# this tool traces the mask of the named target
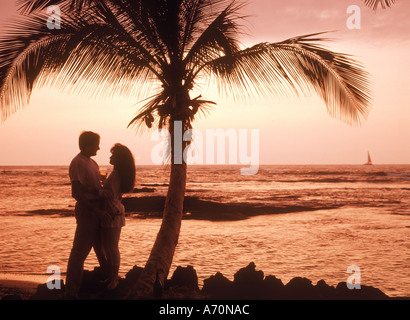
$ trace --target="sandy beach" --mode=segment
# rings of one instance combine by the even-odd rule
[[[39,284],[41,284],[40,282],[32,281],[27,278],[27,280],[19,279],[14,279],[0,278],[0,299],[15,298],[21,297],[21,299],[26,300],[33,296],[36,291]]]
[[[39,285],[46,283],[50,275],[31,275],[12,273],[0,273],[0,299],[6,296],[14,296],[12,295],[20,296],[24,300],[30,299],[36,292]],[[62,275],[62,280],[63,278],[65,282],[65,276]]]

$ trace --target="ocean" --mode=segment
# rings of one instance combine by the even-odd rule
[[[200,288],[205,279],[218,272],[232,280],[235,273],[252,262],[266,275],[274,275],[285,284],[294,277],[307,277],[315,284],[322,279],[329,285],[336,285],[350,276],[347,270],[351,265],[360,268],[360,284],[378,287],[391,297],[410,296],[410,169],[410,165],[274,165],[260,167],[257,175],[240,175],[239,166],[188,166],[186,196],[215,204],[234,204],[249,218],[213,220],[184,219],[170,275],[177,266],[193,265],[198,275]],[[26,278],[47,282],[47,267],[56,265],[64,276],[75,229],[75,220],[72,213],[75,203],[71,196],[67,166],[13,167],[0,167],[0,278]],[[135,265],[144,266],[150,252],[161,222],[158,218],[129,214],[120,241],[121,261],[120,272],[122,276]],[[130,197],[166,196],[170,168],[158,166],[138,166],[136,188],[141,192],[124,195]],[[98,265],[93,251],[86,260],[85,268],[90,270]],[[110,170],[110,167],[101,166],[102,171]]]

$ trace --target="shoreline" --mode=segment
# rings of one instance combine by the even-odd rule
[[[41,285],[41,282],[37,282],[28,280],[22,280],[6,279],[0,278],[0,299],[4,299],[4,297],[10,297],[19,300],[27,300],[31,298],[36,292],[39,285]]]
[[[119,284],[115,290],[108,290],[101,280],[105,278],[97,266],[93,271],[84,270],[83,284],[79,294],[79,300],[175,300],[192,300],[196,301],[209,300],[410,300],[410,297],[390,297],[377,288],[361,284],[361,288],[349,289],[346,282],[341,282],[334,286],[328,285],[324,280],[320,280],[315,284],[309,279],[302,277],[295,277],[285,284],[279,279],[272,275],[265,276],[263,271],[257,270],[255,265],[252,261],[248,266],[240,269],[234,274],[234,279],[230,280],[219,272],[205,280],[201,289],[198,284],[198,277],[195,269],[191,266],[184,267],[178,266],[162,287],[159,288],[155,286],[153,295],[142,297],[133,297],[128,294],[140,275],[143,268],[135,266],[123,277],[119,278]],[[34,281],[28,277],[24,279],[3,279],[4,275],[0,274],[0,300],[64,300],[65,279],[60,279],[58,289],[48,290],[48,282]],[[54,287],[57,282],[52,282]]]
[[[45,282],[50,275],[32,275],[12,273],[0,272],[0,298],[7,295],[20,295],[23,299],[27,299],[34,295],[37,290],[38,286]]]

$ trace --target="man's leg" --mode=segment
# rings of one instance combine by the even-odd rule
[[[79,218],[77,221],[77,225],[74,238],[73,245],[70,255],[67,267],[66,290],[66,296],[71,297],[77,296],[82,283],[83,269],[84,263],[93,246],[97,232],[98,224],[98,218],[83,219]]]

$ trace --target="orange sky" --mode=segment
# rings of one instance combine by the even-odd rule
[[[196,122],[194,126],[204,132],[208,129],[260,129],[260,164],[360,164],[366,161],[367,150],[371,153],[375,164],[410,164],[410,110],[407,97],[409,86],[408,82],[410,67],[407,59],[410,51],[410,19],[410,1],[402,0],[391,9],[374,12],[363,6],[361,0],[340,0],[336,1],[316,0],[251,0],[244,13],[249,14],[248,23],[250,36],[243,37],[243,44],[250,45],[263,41],[271,42],[280,41],[293,36],[322,31],[337,31],[328,35],[336,40],[326,44],[331,49],[356,56],[371,74],[374,93],[374,103],[369,118],[359,127],[352,127],[329,117],[324,104],[316,97],[283,99],[273,98],[256,99],[249,102],[235,102],[229,98],[220,98],[212,88],[203,91],[202,96],[218,103],[209,116]],[[34,91],[29,106],[13,115],[0,126],[0,165],[68,165],[72,157],[78,152],[77,139],[81,130],[91,130],[101,133],[101,150],[95,158],[99,164],[108,164],[109,148],[117,141],[128,145],[135,155],[137,164],[152,164],[151,151],[158,142],[151,141],[150,134],[136,135],[133,129],[125,128],[136,112],[136,100],[124,97],[104,101],[62,94],[58,89],[43,88]],[[345,24],[349,16],[346,12],[349,5],[358,5],[361,9],[361,30],[349,30]],[[0,32],[4,30],[4,22],[14,13],[13,0],[2,0],[0,10]]]

